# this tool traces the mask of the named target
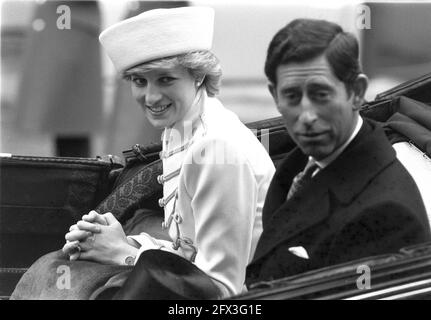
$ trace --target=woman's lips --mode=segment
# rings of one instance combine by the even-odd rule
[[[149,111],[153,114],[158,115],[163,113],[172,105],[171,103],[166,105],[150,106],[146,106]]]

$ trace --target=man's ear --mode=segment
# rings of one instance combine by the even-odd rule
[[[368,79],[366,75],[361,73],[357,77],[353,84],[353,100],[354,108],[355,110],[359,110],[364,102],[364,98],[366,91],[368,87]]]
[[[274,100],[277,105],[278,105],[278,100],[277,96],[276,87],[272,82],[269,82],[268,85],[268,89]]]

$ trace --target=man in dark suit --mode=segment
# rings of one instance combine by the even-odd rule
[[[253,259],[247,269],[247,284],[279,278],[367,256],[396,252],[402,247],[430,240],[430,230],[422,200],[414,181],[396,157],[395,152],[381,128],[374,122],[360,117],[359,112],[367,86],[367,78],[361,71],[358,59],[358,43],[354,36],[345,32],[336,24],[321,20],[296,19],[280,30],[273,38],[268,50],[265,71],[270,83],[269,88],[277,106],[285,121],[289,134],[297,145],[280,164],[270,185],[263,210],[263,231]]]

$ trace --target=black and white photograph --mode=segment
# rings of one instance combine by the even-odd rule
[[[270,311],[264,300],[431,300],[431,1],[205,0],[188,1],[120,0],[1,0],[0,133],[0,302],[14,300],[163,300],[156,314],[167,317],[220,318],[231,316],[262,318]]]

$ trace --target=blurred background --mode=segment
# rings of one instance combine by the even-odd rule
[[[23,155],[92,157],[104,154],[121,155],[122,151],[137,143],[142,145],[160,141],[160,132],[150,126],[136,102],[132,99],[129,85],[117,76],[110,61],[99,45],[98,34],[106,27],[125,18],[159,7],[209,5],[215,9],[216,14],[213,52],[221,59],[224,75],[219,98],[246,123],[279,116],[269,93],[263,70],[267,46],[275,33],[292,19],[300,17],[321,18],[339,23],[347,30],[357,35],[361,43],[361,59],[365,72],[371,79],[367,99],[372,100],[376,94],[403,82],[431,71],[431,5],[430,1],[406,2],[286,1],[265,0],[195,1],[127,1],[111,0],[85,1],[3,0],[1,4],[1,71],[0,152]]]

